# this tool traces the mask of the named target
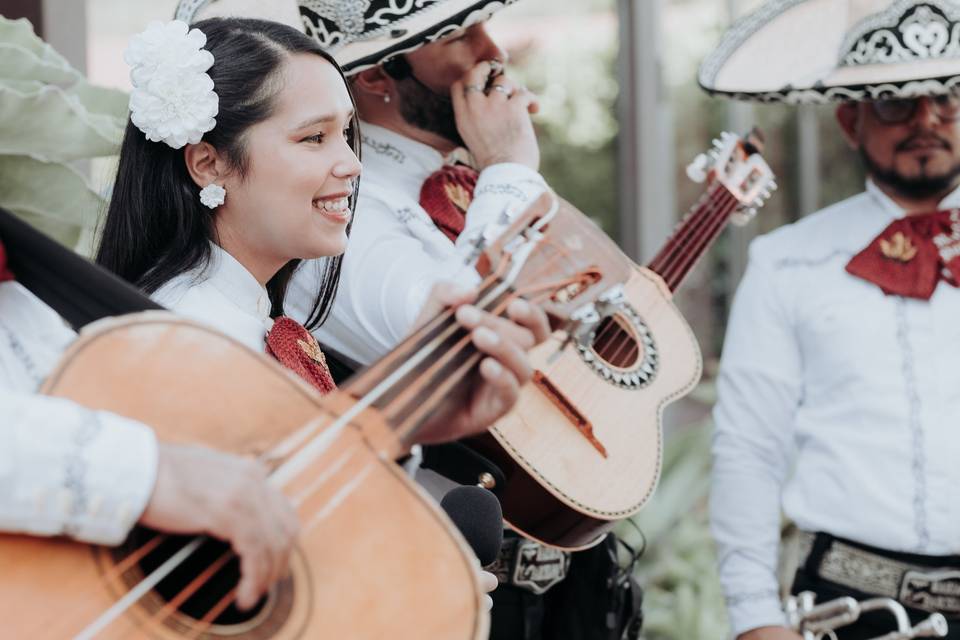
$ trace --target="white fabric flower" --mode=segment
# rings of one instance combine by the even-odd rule
[[[225,197],[226,193],[225,188],[214,183],[211,183],[199,191],[199,195],[201,203],[211,209],[213,209],[225,203]]]
[[[145,31],[133,37],[123,57],[131,67],[131,81],[134,87],[130,99],[131,120],[151,141],[164,142],[176,150],[188,143],[198,143],[204,134],[215,127],[219,103],[218,96],[213,90],[213,82],[206,72],[214,63],[213,55],[203,48],[207,38],[199,29],[190,29],[186,23],[176,20],[168,23],[152,22]]]

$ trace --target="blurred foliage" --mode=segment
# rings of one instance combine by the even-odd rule
[[[627,542],[638,547],[647,545],[637,567],[637,577],[645,589],[644,609],[645,620],[643,637],[647,640],[726,640],[728,632],[724,601],[717,574],[714,544],[709,534],[707,503],[709,484],[711,421],[703,421],[669,430],[664,449],[662,474],[657,491],[649,504],[631,522],[622,524],[617,531]],[[714,389],[711,383],[703,383],[691,394],[694,401],[708,405],[714,402]]]
[[[537,126],[541,153],[541,172],[558,193],[592,218],[615,238],[617,233],[617,162],[616,139],[618,128],[615,107],[619,89],[616,74],[617,43],[612,39],[601,46],[582,35],[570,34],[562,46],[528,55],[523,52],[510,52],[515,66],[511,71],[539,97],[540,110],[534,119]],[[593,3],[598,6],[611,3],[602,1]]]
[[[35,35],[27,20],[10,20],[0,16],[0,204],[68,246],[87,252],[91,249],[92,231],[105,201],[92,187],[78,163],[90,158],[108,156],[117,153],[126,119],[127,97],[123,92],[93,86],[59,54]]]

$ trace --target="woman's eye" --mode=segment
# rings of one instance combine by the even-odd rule
[[[309,136],[303,139],[303,142],[307,142],[320,143],[323,141],[324,135],[319,133],[314,135]]]

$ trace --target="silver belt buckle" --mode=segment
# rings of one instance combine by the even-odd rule
[[[930,572],[916,571],[905,571],[901,585],[899,600],[907,606],[930,612],[938,612],[955,616],[960,614],[960,570],[935,570]]]
[[[525,588],[537,595],[542,594],[565,578],[569,567],[570,555],[560,550],[545,546],[529,540],[522,540],[517,545],[511,582],[515,585]]]

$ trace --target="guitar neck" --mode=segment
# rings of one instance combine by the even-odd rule
[[[702,256],[709,248],[722,231],[739,202],[722,184],[716,183],[711,186],[691,211],[683,219],[660,251],[646,267],[661,276],[671,292],[675,292]]]

